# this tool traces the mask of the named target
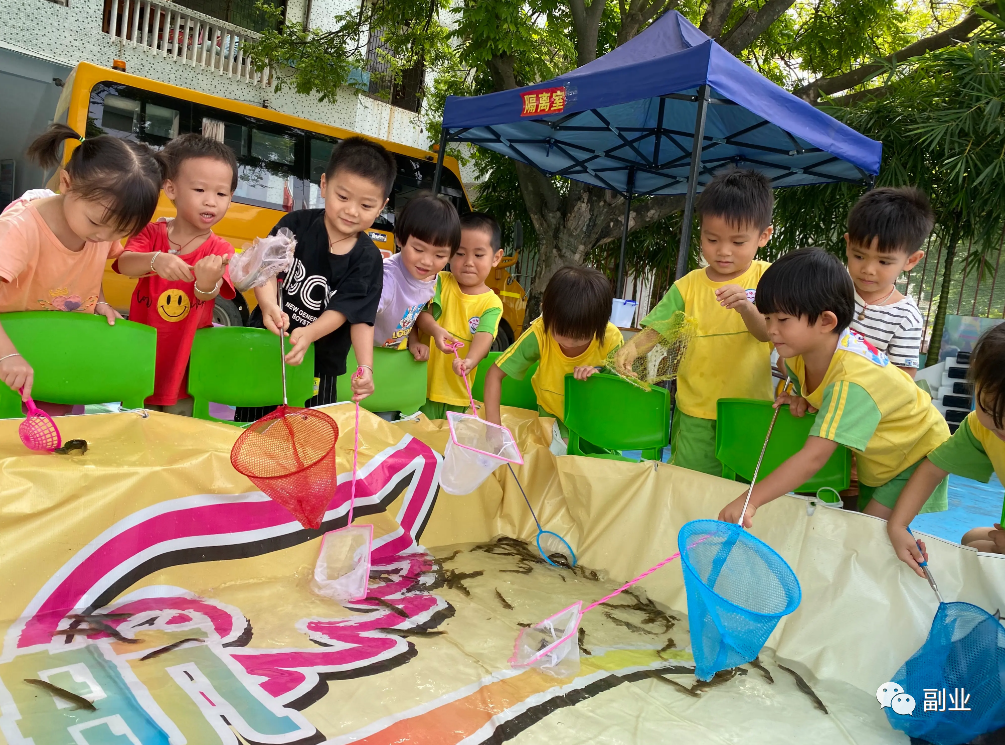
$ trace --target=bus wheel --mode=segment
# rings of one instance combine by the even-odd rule
[[[237,305],[233,301],[218,296],[215,301],[212,320],[214,324],[225,326],[243,326],[244,324],[241,312]]]
[[[501,352],[508,348],[514,341],[513,331],[509,325],[505,320],[501,320],[499,326],[497,335],[491,347],[491,351]]]

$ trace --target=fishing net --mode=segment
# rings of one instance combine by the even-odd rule
[[[981,735],[1005,727],[1005,631],[999,619],[976,606],[962,602],[942,602],[939,607],[924,645],[898,671],[892,680],[900,689],[885,709],[891,726],[915,738],[939,745],[962,745]]]
[[[579,650],[577,633],[581,614],[581,600],[534,626],[522,629],[516,641],[513,655],[509,661],[512,667],[533,667],[551,675],[564,678],[575,676],[579,670]]]
[[[622,347],[610,353],[605,363],[606,367],[622,378],[647,391],[655,384],[676,378],[690,342],[696,332],[697,322],[680,311],[676,311],[667,320],[653,323]]]
[[[343,603],[361,600],[367,596],[370,565],[370,558],[373,529],[372,525],[349,526],[327,533],[322,541],[320,553],[311,583],[312,590],[317,594]]]
[[[797,609],[801,598],[801,590],[796,576],[784,560],[770,547],[737,525],[714,520],[697,520],[685,524],[678,535],[678,545],[682,558],[688,610],[690,637],[696,677],[701,680],[709,681],[716,672],[750,662],[757,656],[780,619]]]
[[[241,253],[234,255],[229,262],[229,275],[235,287],[240,293],[262,285],[267,281],[282,272],[288,271],[292,263],[296,242],[291,230],[282,227],[275,236],[256,238],[250,246],[246,246]]]
[[[26,402],[27,414],[26,418],[19,426],[19,435],[24,445],[32,450],[42,452],[51,452],[61,447],[61,435],[53,419],[45,412],[37,407],[29,396]]]
[[[503,463],[523,464],[523,459],[512,433],[505,427],[488,422],[475,416],[448,411],[447,416],[451,437],[447,442],[440,477],[440,487],[450,494],[462,495],[471,493]]]
[[[250,425],[235,442],[231,452],[231,462],[236,471],[249,478],[261,491],[287,509],[304,527],[317,529],[335,492],[337,483],[335,445],[338,438],[338,426],[326,414],[310,409],[294,408],[284,405]]]

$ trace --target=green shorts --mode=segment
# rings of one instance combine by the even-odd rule
[[[716,476],[722,476],[722,463],[715,457],[716,420],[693,417],[675,408],[673,419],[670,445],[671,449],[670,464]]]
[[[433,401],[427,399],[426,403],[418,409],[430,420],[446,419],[446,413],[451,411],[459,413],[469,413],[470,406],[454,405]]]
[[[547,411],[543,407],[539,406],[538,411],[540,417],[554,418],[559,429],[560,435],[567,442],[569,438],[569,431],[562,419]]]
[[[874,499],[883,506],[893,509],[902,490],[913,473],[919,465],[919,461],[883,485],[874,487],[859,482],[859,511],[864,510],[870,500]],[[948,510],[948,477],[943,479],[923,506],[919,514],[944,511]]]

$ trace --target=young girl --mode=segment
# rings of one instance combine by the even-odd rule
[[[28,156],[44,168],[58,166],[60,145],[66,140],[80,141],[60,175],[60,194],[15,202],[0,217],[0,313],[33,310],[53,310],[87,312],[104,315],[112,325],[117,314],[103,299],[101,281],[107,259],[116,257],[123,249],[118,240],[138,233],[151,219],[158,200],[162,176],[161,162],[147,146],[102,136],[86,140],[66,125],[54,124],[29,147]],[[19,353],[0,325],[0,380],[27,399],[31,393],[34,369]]]
[[[542,302],[542,313],[510,348],[501,355],[487,373],[484,390],[486,420],[500,425],[500,400],[502,379],[508,375],[521,380],[532,363],[539,360],[540,364],[532,379],[532,385],[537,397],[541,415],[556,418],[562,440],[568,439],[568,431],[563,424],[565,376],[571,372],[577,380],[585,380],[597,371],[596,366],[604,364],[608,354],[624,342],[619,329],[609,322],[613,294],[609,280],[593,268],[565,266],[556,271],[546,287]]]

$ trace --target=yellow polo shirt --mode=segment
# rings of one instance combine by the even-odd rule
[[[928,459],[935,465],[945,471],[986,483],[990,480],[992,472],[997,474],[1000,480],[1005,481],[1005,443],[979,422],[976,412],[971,412],[948,441],[941,445],[928,455]]]

